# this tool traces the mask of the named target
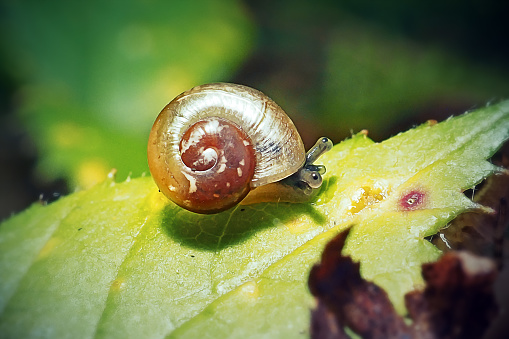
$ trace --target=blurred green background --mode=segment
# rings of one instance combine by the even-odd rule
[[[263,91],[281,105],[294,121],[309,148],[319,136],[325,135],[337,142],[362,129],[367,129],[371,138],[379,141],[429,119],[442,119],[509,96],[509,44],[506,24],[509,5],[501,1],[306,1],[202,0],[188,1],[137,0],[121,1],[1,0],[0,8],[0,220],[39,199],[52,201],[57,195],[88,187],[102,180],[112,168],[116,168],[118,181],[148,173],[145,148],[149,131],[159,111],[176,95],[198,84],[221,81],[241,83]]]

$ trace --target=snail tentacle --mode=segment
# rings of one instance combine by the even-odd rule
[[[304,194],[309,195],[316,189],[320,187],[322,183],[322,175],[326,173],[326,169],[324,165],[314,165],[314,162],[325,153],[332,149],[333,145],[332,141],[326,137],[321,137],[315,144],[306,154],[306,161],[303,166],[295,173],[282,181],[281,183],[298,187],[302,190]]]

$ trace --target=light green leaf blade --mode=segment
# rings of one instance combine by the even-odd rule
[[[310,204],[263,204],[238,207],[217,215],[198,215],[180,209],[162,197],[150,178],[140,178],[117,184],[111,179],[89,190],[73,194],[47,206],[36,206],[4,223],[0,229],[0,271],[4,272],[0,300],[0,333],[18,337],[42,336],[51,337],[204,337],[279,337],[307,335],[312,298],[306,288],[309,268],[318,261],[323,246],[339,232],[354,225],[345,250],[361,263],[362,275],[384,287],[400,312],[404,312],[402,300],[403,294],[421,284],[420,264],[437,259],[439,251],[424,239],[464,210],[483,209],[464,197],[462,190],[475,184],[498,169],[485,160],[509,137],[509,101],[439,123],[429,123],[380,143],[373,143],[363,132],[337,145],[322,159],[328,170],[321,194]]]

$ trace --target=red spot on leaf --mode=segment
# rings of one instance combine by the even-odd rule
[[[422,208],[425,202],[426,194],[424,191],[420,190],[412,190],[401,198],[399,202],[400,208],[405,211],[417,210]]]

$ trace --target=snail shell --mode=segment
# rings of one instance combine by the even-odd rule
[[[232,207],[241,201],[252,189],[279,181],[299,171],[307,161],[303,143],[292,121],[278,105],[262,93],[246,86],[224,83],[214,83],[195,87],[179,95],[164,108],[157,118],[150,133],[148,147],[148,162],[151,173],[160,191],[177,204],[191,211],[199,213],[216,213]]]

